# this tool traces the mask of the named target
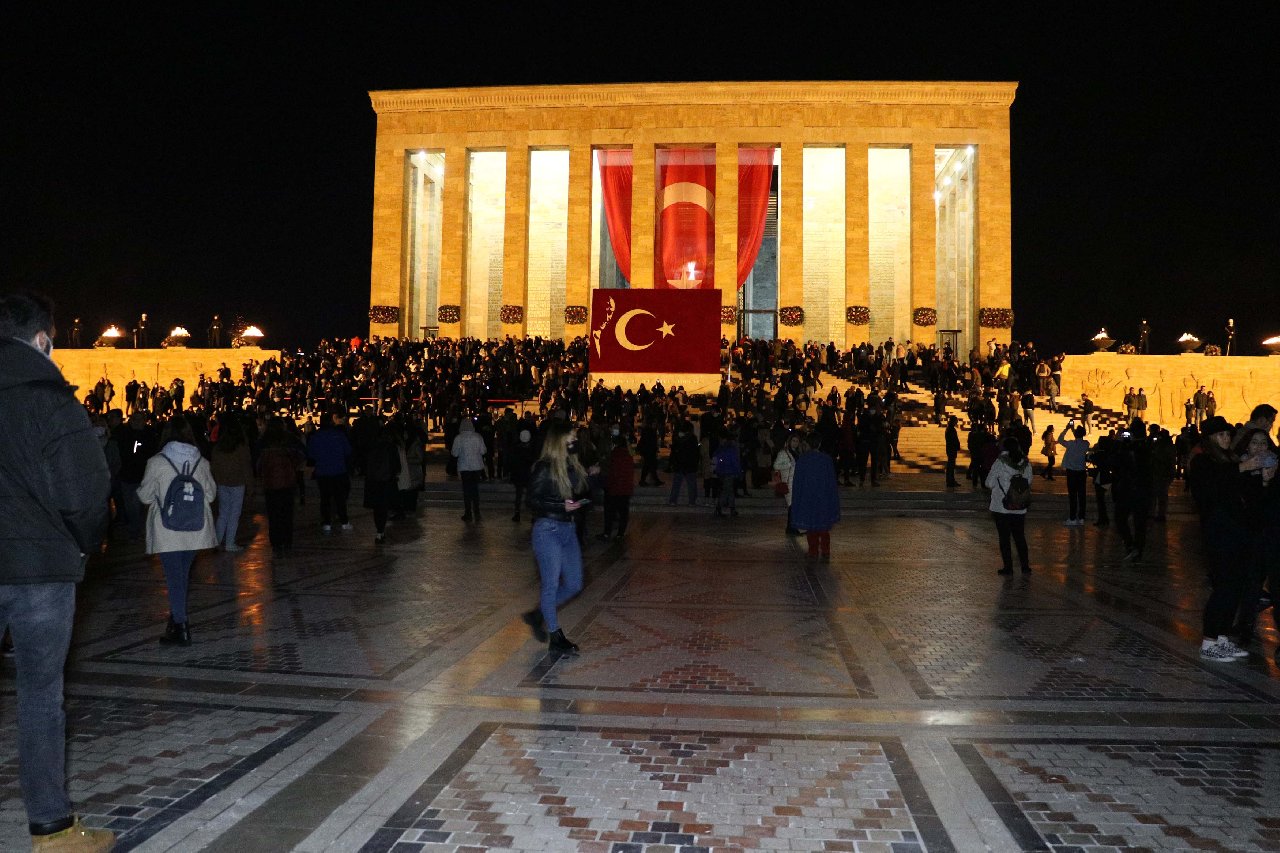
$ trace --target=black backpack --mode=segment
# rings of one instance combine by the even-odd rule
[[[166,529],[179,532],[196,532],[203,529],[205,522],[205,504],[203,488],[192,476],[192,466],[186,463],[180,471],[169,458],[160,454],[176,472],[160,506],[161,522]]]
[[[1002,499],[1002,506],[1009,511],[1028,510],[1031,500],[1031,485],[1028,479],[1020,473],[1015,473],[1012,477]]]

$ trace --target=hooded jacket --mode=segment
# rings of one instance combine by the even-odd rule
[[[0,584],[78,582],[83,579],[85,556],[99,544],[107,526],[110,479],[104,454],[95,436],[88,415],[55,364],[31,346],[17,340],[0,340],[0,567]]]
[[[148,461],[144,478],[138,489],[138,499],[148,510],[146,536],[147,554],[155,554],[184,551],[193,551],[215,547],[218,543],[214,527],[211,505],[217,495],[217,487],[208,461],[202,457],[196,446],[177,441],[170,441]],[[176,531],[166,528],[161,517],[160,509],[172,481],[185,467],[202,488],[205,503],[203,508],[204,520],[202,528],[197,531]]]

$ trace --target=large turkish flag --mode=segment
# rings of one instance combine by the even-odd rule
[[[590,372],[663,373],[720,373],[720,292],[711,290],[596,289],[592,297]]]

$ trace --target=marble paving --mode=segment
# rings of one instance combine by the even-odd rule
[[[806,559],[802,541],[785,538],[778,504],[763,497],[744,501],[737,519],[639,501],[626,540],[585,540],[585,591],[560,614],[581,655],[550,657],[519,619],[538,595],[528,522],[512,523],[504,491],[485,491],[485,522],[463,526],[456,494],[443,483],[377,547],[368,515],[357,510],[352,533],[321,537],[314,497],[299,509],[298,548],[285,559],[271,556],[260,505],[246,511],[239,554],[204,553],[192,572],[190,649],[158,646],[167,603],[159,564],[122,540],[94,558],[80,593],[67,685],[69,787],[85,822],[117,831],[120,851],[574,851],[578,853],[699,853],[765,850],[900,853],[955,851],[1280,851],[1280,680],[1272,616],[1264,613],[1250,658],[1230,665],[1204,663],[1197,655],[1198,617],[1207,590],[1198,556],[1199,532],[1181,494],[1167,524],[1152,524],[1145,562],[1129,566],[1114,530],[1062,527],[1060,501],[1038,501],[1027,524],[1034,570],[1030,577],[999,578],[994,530],[976,493],[933,500],[936,476],[905,473],[894,480],[895,510],[878,512],[874,492],[849,492],[829,563]],[[26,850],[25,819],[17,778],[12,659],[0,667],[0,850]]]

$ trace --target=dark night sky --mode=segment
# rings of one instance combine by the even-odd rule
[[[628,5],[624,34],[605,4],[473,4],[416,4],[409,13],[381,3],[375,11],[285,2],[177,11],[159,18],[100,6],[36,11],[10,3],[0,15],[0,147],[0,286],[44,289],[93,330],[149,311],[157,329],[181,322],[200,336],[212,313],[241,314],[267,328],[273,343],[310,345],[323,335],[357,333],[366,327],[375,121],[367,90],[467,85],[708,80],[1016,80],[1021,84],[1012,111],[1015,336],[1078,352],[1100,324],[1127,340],[1144,314],[1151,321],[1155,348],[1166,349],[1185,328],[1215,342],[1228,316],[1236,317],[1244,353],[1280,329],[1280,274],[1273,121],[1280,66],[1271,58],[1277,17],[1265,3],[1199,4],[1193,16],[1166,4],[1052,17],[1040,11],[963,4],[893,5],[890,12],[834,11],[825,4],[719,7],[710,4]]]

